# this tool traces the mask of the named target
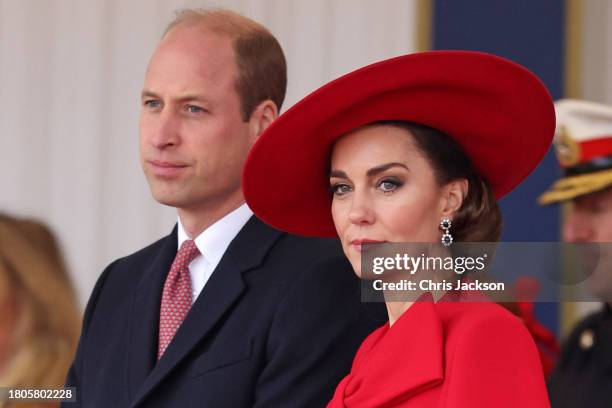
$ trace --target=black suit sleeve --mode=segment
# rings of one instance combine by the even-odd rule
[[[74,360],[68,372],[66,380],[66,387],[76,387],[76,403],[62,403],[61,406],[68,408],[76,408],[82,406],[80,384],[80,380],[81,376],[84,350],[84,345],[95,308],[106,279],[115,263],[115,261],[106,268],[98,279],[95,285],[86,307],[84,315],[81,333]]]
[[[360,299],[359,281],[346,261],[340,258],[317,264],[295,276],[295,281],[283,298],[274,319],[269,336],[267,348],[267,364],[258,381],[255,391],[255,408],[272,407],[313,408],[326,406],[339,382],[350,370],[353,358],[362,340],[382,322],[376,320],[373,315],[368,314]]]

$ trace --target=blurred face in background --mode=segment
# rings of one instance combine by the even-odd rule
[[[605,190],[585,195],[577,198],[572,201],[569,216],[565,223],[563,234],[565,242],[612,242],[612,187]]]
[[[415,242],[420,243],[439,242],[441,237],[439,226],[440,220],[445,217],[452,218],[452,214],[460,207],[464,194],[461,185],[467,187],[466,183],[453,182],[441,187],[437,182],[434,170],[425,155],[418,149],[411,134],[406,130],[384,125],[375,125],[361,128],[342,137],[334,145],[331,161],[330,184],[333,193],[332,216],[345,253],[357,274],[361,277],[361,260],[362,244],[370,242]]]
[[[140,122],[140,145],[141,163],[153,196],[160,203],[183,209],[197,209],[213,207],[229,201],[242,202],[241,181],[241,170],[249,149],[255,139],[257,133],[250,121],[243,121],[241,114],[241,102],[235,87],[237,68],[231,39],[190,25],[174,27],[164,38],[152,57],[147,70],[142,95]]]
[[[607,302],[612,302],[612,187],[608,189],[578,197],[571,202],[569,214],[564,225],[563,237],[566,242],[575,243],[600,243],[598,250],[598,261],[594,271],[591,260],[584,261],[588,267],[586,273],[590,275],[587,281],[588,286],[592,293]],[[589,248],[584,248],[584,253],[592,253]]]
[[[15,289],[5,267],[0,259],[0,310],[2,311],[0,314],[0,374],[1,374],[9,359],[12,353],[13,348],[13,335],[17,322],[18,309],[15,297]]]

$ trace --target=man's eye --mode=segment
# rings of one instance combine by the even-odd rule
[[[187,111],[191,113],[200,113],[205,111],[204,109],[198,106],[194,105],[188,105],[186,108]]]
[[[596,214],[602,213],[605,210],[603,206],[599,203],[594,203],[590,205],[589,209],[591,213]]]
[[[145,100],[143,103],[143,105],[147,107],[152,109],[156,109],[160,107],[161,106],[161,102],[158,100]]]
[[[330,187],[331,190],[334,195],[340,196],[350,192],[350,186],[346,184],[335,184]]]

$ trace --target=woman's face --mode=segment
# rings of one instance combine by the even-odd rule
[[[417,147],[411,134],[406,130],[386,125],[375,125],[358,129],[340,138],[333,148],[331,160],[330,184],[333,193],[332,216],[345,253],[357,274],[361,277],[361,244],[367,242],[439,242],[442,234],[439,228],[440,220],[445,217],[452,218],[452,214],[459,208],[467,188],[467,182],[453,182],[441,187],[435,179],[434,170],[425,156]]]

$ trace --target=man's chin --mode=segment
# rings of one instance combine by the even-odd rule
[[[181,208],[181,206],[179,202],[177,201],[169,200],[165,200],[155,199],[159,204],[170,207],[175,208]]]
[[[158,191],[152,188],[151,193],[153,198],[160,204],[172,207],[179,208],[184,206],[184,200],[182,200],[180,195],[175,192],[163,191]]]
[[[594,279],[592,278],[587,281],[587,288],[591,293],[595,297],[600,300],[606,302],[612,302],[612,283],[609,278],[607,279]]]

